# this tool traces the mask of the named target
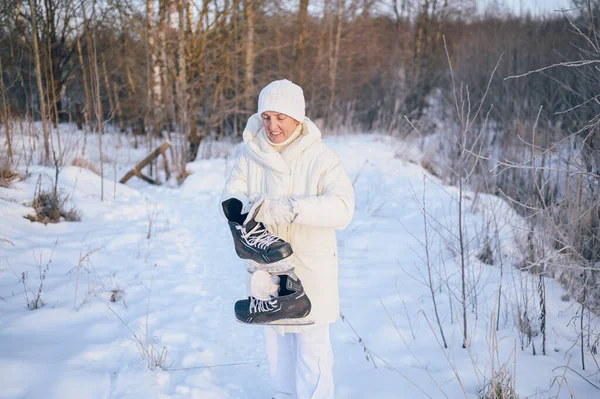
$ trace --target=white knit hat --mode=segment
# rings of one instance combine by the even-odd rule
[[[273,81],[262,89],[259,95],[258,104],[258,113],[261,114],[266,111],[272,111],[281,113],[287,115],[300,122],[304,122],[305,112],[305,101],[303,91],[301,87],[286,79]]]

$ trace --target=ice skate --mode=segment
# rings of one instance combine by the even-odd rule
[[[290,256],[293,252],[290,244],[269,232],[263,224],[252,219],[244,224],[247,215],[241,213],[242,209],[242,204],[239,200],[232,198],[222,203],[223,209],[228,221],[229,226],[232,234],[235,248],[237,254],[240,258],[254,261],[261,264],[266,264],[280,261]]]
[[[236,301],[234,309],[236,319],[240,322],[248,324],[263,325],[284,325],[289,326],[308,325],[315,323],[307,318],[311,310],[311,303],[299,279],[292,270],[289,274],[283,274],[279,276],[279,282],[278,291],[268,299],[264,300],[251,296],[244,300]]]

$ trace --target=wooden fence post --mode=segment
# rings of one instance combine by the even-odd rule
[[[151,184],[157,184],[156,181],[142,174],[141,171],[143,168],[155,159],[162,154],[164,158],[165,165],[168,165],[167,160],[165,153],[166,150],[171,147],[171,143],[167,141],[157,148],[150,154],[141,161],[120,180],[120,183],[126,183],[131,177],[136,176],[145,181]],[[166,170],[168,170],[168,166],[166,166]]]

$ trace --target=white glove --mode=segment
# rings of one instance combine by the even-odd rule
[[[255,271],[252,275],[250,284],[251,290],[251,296],[264,301],[278,296],[279,287],[280,279],[277,275],[272,275],[266,271],[260,269]]]
[[[266,225],[277,225],[290,224],[296,219],[298,212],[295,201],[291,199],[272,199],[264,198],[255,202],[248,214],[245,223],[252,219],[258,222],[261,222]]]

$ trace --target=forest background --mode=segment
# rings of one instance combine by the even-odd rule
[[[1,0],[0,7],[0,124],[5,144],[0,154],[0,177],[8,180],[20,163],[30,164],[32,154],[22,153],[12,145],[17,137],[39,136],[38,154],[45,164],[58,166],[64,158],[60,126],[68,122],[85,133],[80,158],[85,158],[87,140],[98,140],[102,152],[102,135],[109,129],[131,136],[150,151],[166,138],[172,143],[168,161],[179,182],[187,176],[186,164],[196,159],[202,141],[239,141],[247,118],[255,111],[258,90],[274,79],[289,78],[304,88],[308,114],[327,133],[376,132],[408,140],[420,140],[425,156],[421,164],[444,182],[505,198],[529,222],[522,267],[535,274],[557,278],[581,306],[581,347],[596,355],[600,332],[583,323],[584,314],[600,313],[600,284],[598,260],[600,253],[600,84],[600,0],[574,0],[568,7],[546,14],[518,14],[493,2],[482,10],[475,1],[421,0],[302,0],[298,1],[244,0],[123,0]]]

